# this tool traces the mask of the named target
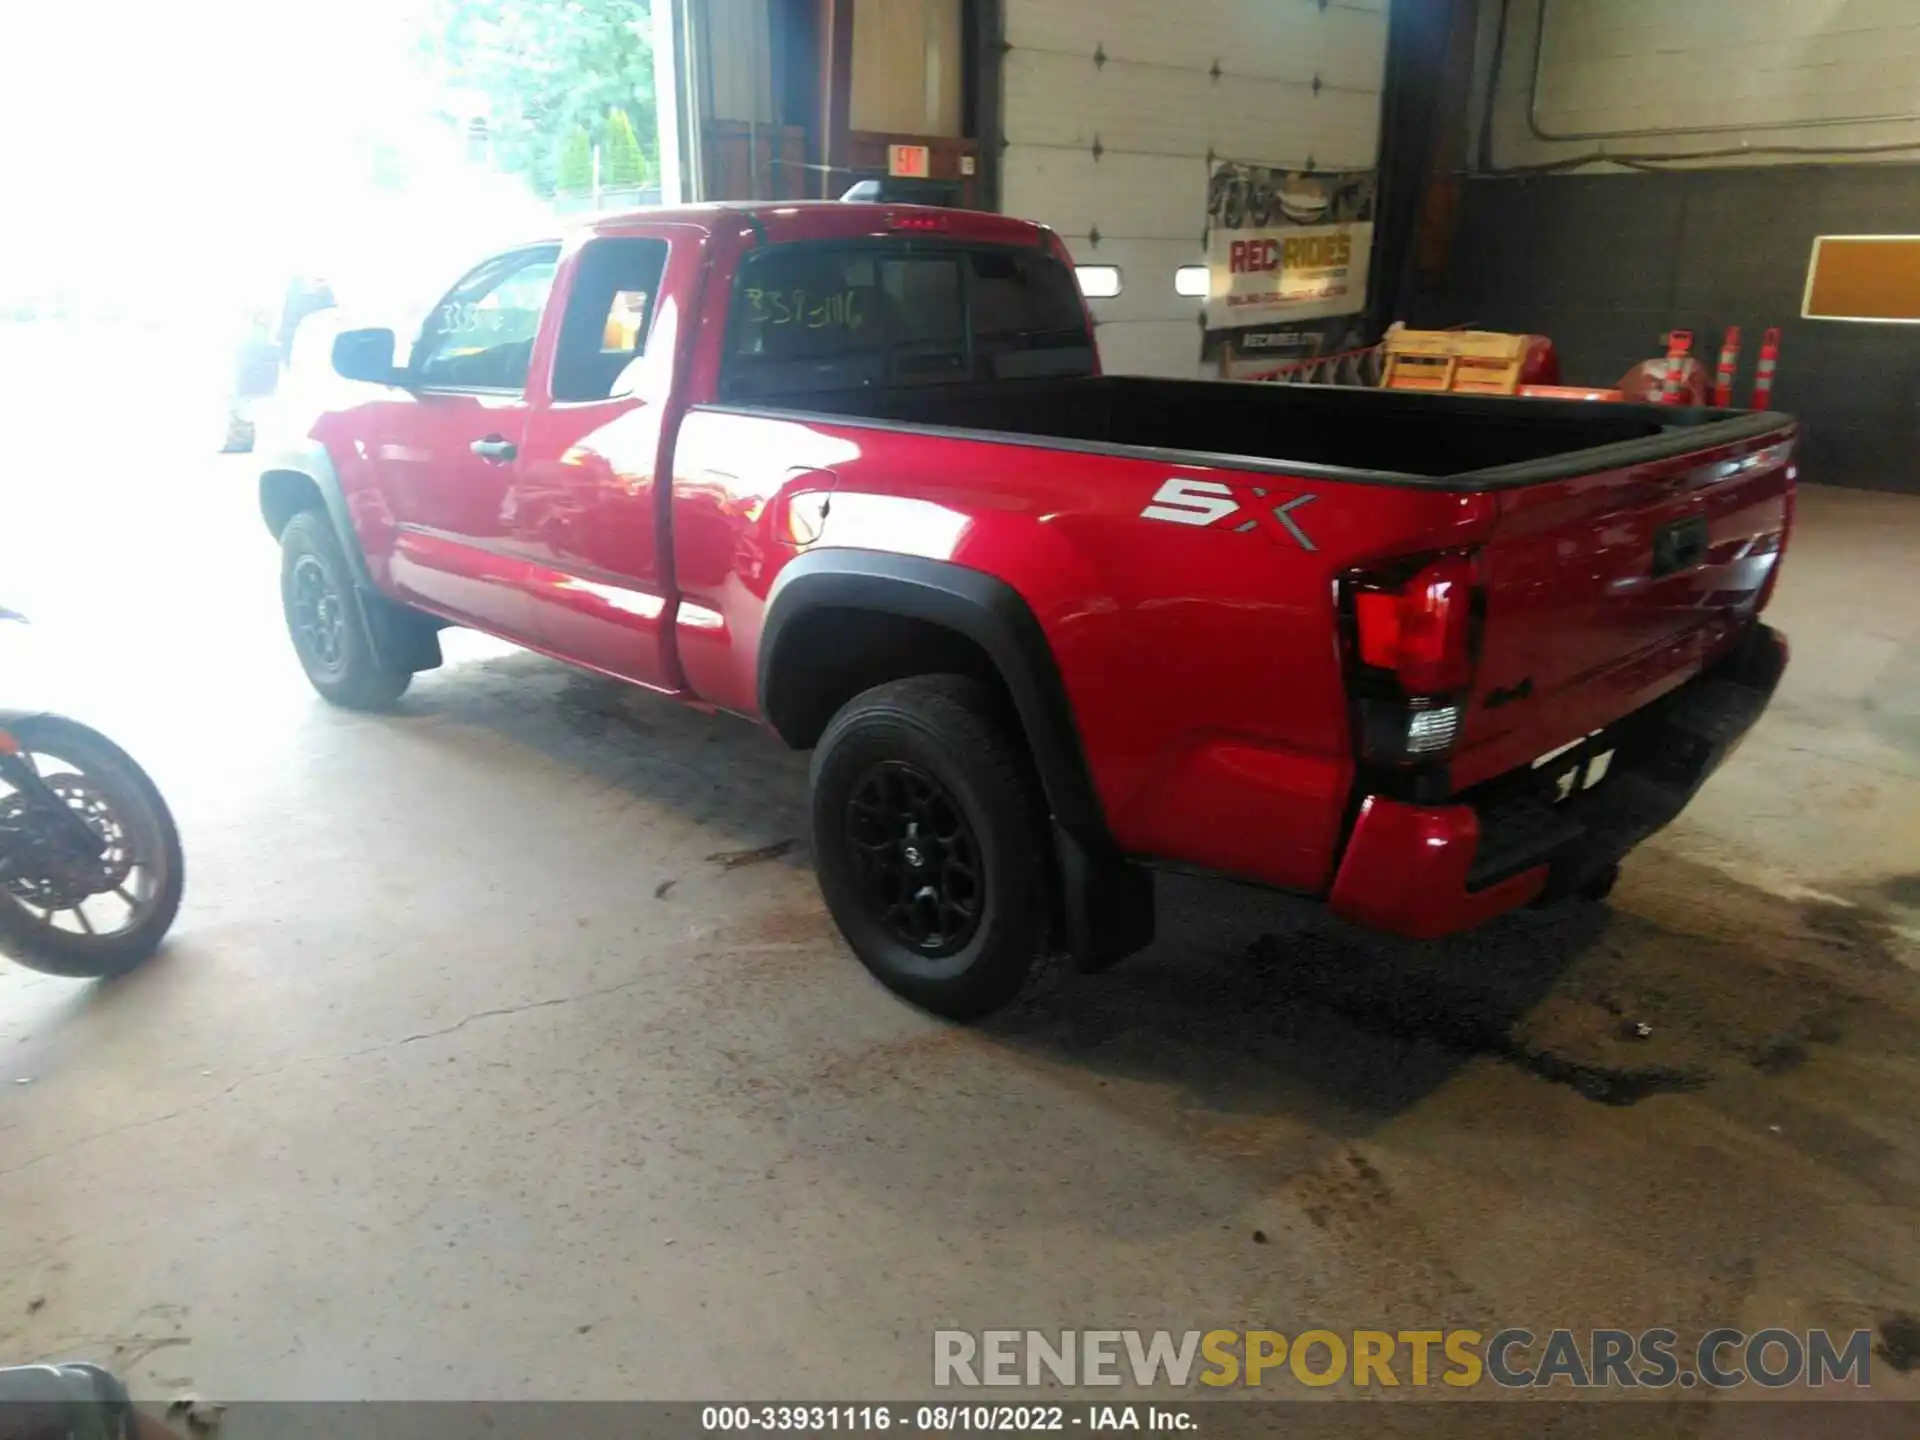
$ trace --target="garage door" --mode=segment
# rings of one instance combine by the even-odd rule
[[[1112,372],[1191,376],[1199,372],[1201,300],[1176,295],[1173,278],[1179,266],[1204,263],[1205,204],[1212,158],[1294,168],[1363,169],[1376,165],[1389,0],[1005,0],[1002,205],[1008,213],[1045,222],[1063,234],[1078,261],[1119,267],[1122,293],[1093,303],[1104,364]]]

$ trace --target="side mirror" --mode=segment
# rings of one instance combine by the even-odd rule
[[[344,331],[335,337],[332,348],[332,364],[336,372],[345,379],[387,385],[403,385],[406,377],[394,368],[395,334],[391,329],[372,328]]]

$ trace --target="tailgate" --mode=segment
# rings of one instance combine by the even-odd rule
[[[1484,602],[1473,696],[1450,774],[1456,790],[1504,773],[1602,729],[1685,682],[1728,648],[1769,595],[1791,521],[1794,428],[1785,419],[1771,433],[1669,459],[1497,489],[1493,530],[1482,551]]]

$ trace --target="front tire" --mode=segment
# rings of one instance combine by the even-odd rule
[[[65,876],[15,875],[0,885],[0,952],[35,971],[71,978],[110,977],[128,972],[155,951],[176,917],[184,885],[183,853],[177,827],[162,796],[141,767],[126,752],[97,731],[61,716],[43,714],[10,723],[8,732],[55,791],[102,836],[108,847],[104,861],[115,873],[93,881],[97,893]],[[82,906],[105,897],[109,885],[128,910],[119,929],[99,931],[102,917],[90,919]],[[57,923],[65,914],[77,917],[72,929]],[[0,798],[0,816],[10,807]]]
[[[391,706],[410,685],[413,671],[382,659],[372,640],[364,608],[339,539],[327,516],[311,510],[296,514],[282,532],[282,601],[290,639],[310,683],[325,700],[350,709],[377,710]]]
[[[963,676],[913,677],[876,687],[854,698],[832,719],[815,750],[811,769],[813,828],[817,872],[827,906],[858,958],[885,986],[929,1011],[958,1020],[976,1020],[1016,997],[1043,948],[1047,933],[1049,868],[1042,838],[1042,809],[1018,747],[994,712],[989,691]]]

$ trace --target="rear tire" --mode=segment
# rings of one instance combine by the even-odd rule
[[[361,598],[337,534],[326,515],[310,510],[295,515],[282,532],[282,608],[294,649],[313,688],[327,701],[351,709],[376,710],[389,708],[409,686],[413,671],[382,659],[373,642]]]
[[[1018,746],[994,712],[990,691],[965,677],[938,674],[891,682],[855,696],[830,722],[815,750],[812,766],[813,835],[818,877],[827,906],[858,958],[887,988],[932,1012],[958,1020],[977,1019],[1010,1002],[1023,987],[1047,939],[1049,865],[1043,839],[1043,812]]]

